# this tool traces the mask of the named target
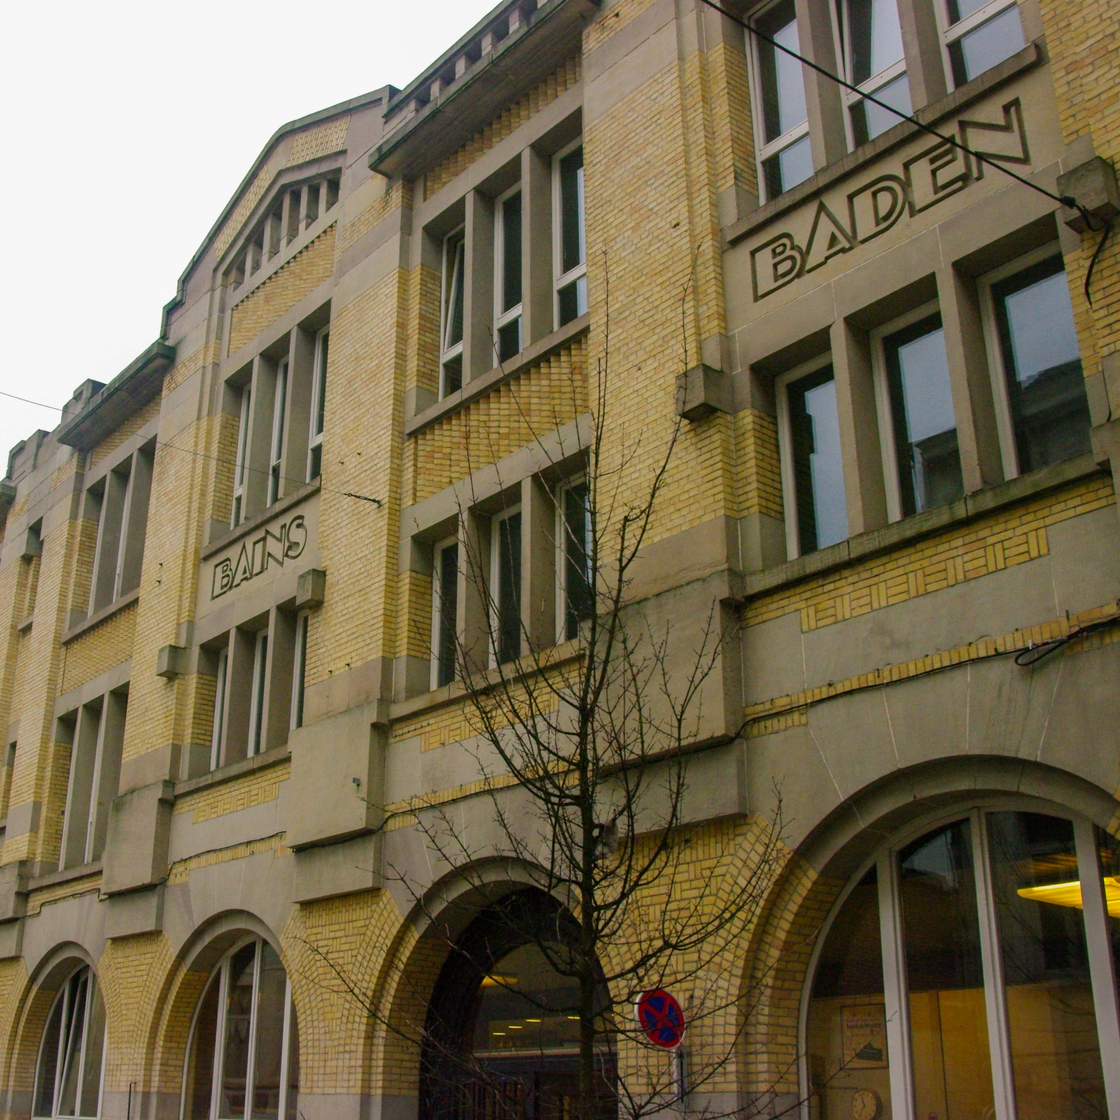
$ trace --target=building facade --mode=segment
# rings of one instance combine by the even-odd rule
[[[717,1115],[916,1120],[1120,1116],[1120,626],[1120,530],[1113,480],[1120,463],[1120,239],[1100,245],[1104,223],[1120,213],[1119,6],[1106,0],[788,0],[716,10],[698,0],[507,0],[404,90],[387,87],[287,125],[271,139],[187,267],[153,344],[108,384],[83,381],[55,427],[13,448],[0,490],[0,731],[0,1100],[12,1118],[403,1120],[438,1115],[415,1034],[432,1006],[463,1007],[463,1046],[487,1051],[487,1023],[537,1024],[456,974],[430,920],[447,910],[468,938],[487,915],[464,885],[487,877],[490,815],[461,659],[477,647],[496,665],[579,662],[585,591],[580,537],[594,433],[618,510],[639,501],[677,433],[628,594],[632,609],[670,633],[671,657],[694,648],[714,615],[724,636],[691,738],[688,815],[701,878],[735,880],[768,835],[782,852],[748,928],[719,963],[727,1014],[686,1036],[686,1050],[727,1055],[675,1108]],[[452,811],[474,859],[470,873],[431,856],[424,815]],[[571,1040],[563,1022],[536,1027],[534,1077],[563,1077]],[[564,1088],[525,1097],[535,1116],[567,1115]],[[535,967],[509,943],[491,970]]]

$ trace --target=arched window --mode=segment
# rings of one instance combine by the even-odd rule
[[[299,1037],[290,984],[275,948],[259,937],[236,946],[225,955],[209,979],[195,1015],[188,1052],[182,1111],[183,1120],[296,1120],[299,1077]]]
[[[424,1036],[421,1095],[423,1120],[527,1120],[570,1117],[578,1112],[579,980],[556,967],[565,959],[570,917],[542,892],[528,891],[507,898],[481,914],[458,939],[441,971],[434,990]],[[603,1117],[616,1115],[610,1057],[602,1053],[600,1094]]]
[[[817,954],[805,1015],[806,1086],[811,1117],[888,1120],[948,1120],[995,1117],[999,1120],[1085,1120],[1120,1116],[1120,1046],[1114,964],[1120,950],[1120,867],[1115,840],[1085,821],[1020,808],[976,809],[883,851],[841,898]]]
[[[99,1116],[105,1045],[105,1008],[96,976],[90,967],[84,966],[73,973],[62,986],[53,1003],[41,1043],[35,1082],[33,1115],[38,1118],[70,1117],[95,1118]]]

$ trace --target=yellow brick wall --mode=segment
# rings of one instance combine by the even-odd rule
[[[161,397],[158,393],[150,402],[123,422],[119,427],[94,448],[90,454],[90,468],[95,466],[110,455],[134,434],[140,430],[150,421],[160,414]]]
[[[337,239],[336,251],[339,255],[347,248],[376,226],[391,213],[400,207],[411,208],[413,183],[403,180],[385,180],[385,190],[383,195],[340,228]]]
[[[275,765],[253,771],[239,778],[208,789],[186,794],[176,799],[173,812],[177,815],[191,812],[194,825],[222,816],[274,800],[278,797],[280,784],[288,780],[290,773],[290,762],[286,760]]]
[[[427,174],[425,180],[425,198],[429,198],[469,166],[483,154],[567,90],[577,84],[581,77],[581,56],[575,56],[563,66],[505,109],[502,113],[458,150]]]
[[[331,276],[334,269],[336,225],[332,224],[323,232],[234,307],[231,317],[229,352],[231,355]]]
[[[783,516],[783,499],[776,418],[771,415],[754,409],[744,409],[734,415],[735,450],[734,467],[734,491],[737,499],[736,512],[741,517],[754,513],[761,513],[780,520]]]
[[[65,693],[128,659],[132,654],[138,610],[138,604],[134,602],[63,647],[63,668],[61,692]]]

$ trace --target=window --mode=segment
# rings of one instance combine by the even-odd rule
[[[39,1053],[35,1084],[33,1117],[47,1119],[64,1117],[97,1118],[100,1113],[105,1044],[105,1007],[96,976],[87,965],[72,974],[58,992],[47,1020]]]
[[[558,564],[560,599],[560,640],[571,640],[578,636],[580,624],[591,617],[594,605],[592,596],[593,578],[592,566],[593,552],[590,493],[586,480],[563,487],[560,492],[558,504],[560,555]]]
[[[790,559],[846,539],[848,535],[847,513],[835,383],[832,366],[818,361],[783,376],[779,381],[778,401],[782,459],[783,493],[786,512],[787,544]]]
[[[586,313],[588,307],[583,153],[581,140],[575,147],[560,154],[554,161],[554,199],[556,323],[558,328]]]
[[[432,657],[431,688],[437,688],[448,684],[455,678],[457,654],[457,620],[459,552],[458,543],[454,538],[437,544],[434,552],[432,628]]]
[[[260,753],[262,749],[262,738],[265,720],[265,707],[268,661],[268,650],[269,634],[266,629],[256,634],[254,642],[252,669],[250,710],[249,718],[248,754],[252,756]]]
[[[71,739],[70,769],[61,847],[60,870],[92,862],[100,858],[104,847],[111,803],[119,791],[119,778],[128,700],[126,691],[121,690],[95,699],[60,721],[60,734]]]
[[[459,390],[463,382],[464,298],[465,268],[465,230],[459,229],[444,239],[440,348],[441,355],[439,395],[441,399]]]
[[[519,506],[502,514],[492,522],[490,587],[493,664],[502,664],[519,658],[521,653],[521,514]]]
[[[790,55],[757,37],[749,35],[754,44],[756,105],[761,105],[762,113],[756,113],[757,144],[763,181],[768,198],[773,198],[813,175],[813,163],[809,137],[805,89],[801,63]],[[793,0],[781,0],[754,21],[758,30],[787,50],[800,53],[799,38]]]
[[[281,496],[283,472],[284,431],[286,415],[289,361],[285,357],[279,363],[275,377],[270,445],[268,490],[266,505],[271,505]]]
[[[96,517],[99,522],[88,614],[94,614],[139,587],[149,505],[154,447],[149,445],[125,459],[89,489],[87,499],[87,517]]]
[[[322,445],[325,415],[325,393],[327,377],[329,342],[329,331],[323,330],[316,337],[314,359],[309,431],[307,481],[311,481],[321,476],[322,460]]]
[[[982,287],[989,295],[994,322],[994,367],[1002,368],[1003,378],[997,378],[997,395],[1006,400],[1008,423],[1005,427],[1004,451],[1005,471],[1010,476],[1028,472],[1090,450],[1090,419],[1067,279],[1061,257],[1043,249],[1040,259],[1029,259],[989,277]]]
[[[299,1064],[299,1037],[290,984],[275,948],[263,939],[255,938],[229,951],[214,971],[196,1011],[192,1026],[184,1087],[183,1120],[295,1120],[298,1115]]]
[[[522,196],[520,188],[516,188],[498,200],[495,245],[495,320],[497,362],[501,363],[513,357],[522,350]]]
[[[0,785],[0,820],[6,819],[10,805],[10,797],[16,759],[17,743],[13,741],[8,746],[5,753],[4,768]]]
[[[945,22],[944,41],[947,48],[954,83],[959,86],[984,72],[1023,48],[1025,43],[1016,0],[945,0],[944,16]]]
[[[911,113],[909,85],[906,74],[902,35],[896,0],[845,0],[842,7],[844,49],[847,80],[865,94],[869,94],[905,114]],[[857,145],[872,139],[896,124],[900,118],[887,110],[848,92],[853,136]]]
[[[248,471],[249,422],[252,391],[250,385],[246,385],[240,392],[239,425],[234,471],[232,512],[231,513],[231,529],[240,524],[245,515],[246,479]]]
[[[309,615],[307,611],[303,611],[296,617],[293,657],[292,701],[290,729],[295,729],[303,726],[307,639],[308,633]]]
[[[1094,993],[1113,993],[1115,980],[1108,945],[1120,946],[1120,921],[1116,917],[1116,842],[1086,823],[1036,812],[998,808],[972,810],[882,852],[842,899],[820,945],[809,992],[806,1018],[807,1088],[813,1117],[853,1113],[857,1093],[866,1114],[894,1118],[1017,1116],[1021,1120],[1108,1116],[1101,1063],[1120,1055],[1114,1015],[1095,1018]]]
[[[229,666],[229,650],[228,645],[221,649],[218,655],[211,748],[210,765],[211,770],[217,769],[221,762],[223,753],[225,730],[225,720],[227,704]]]
[[[880,413],[888,482],[888,500],[892,520],[956,500],[964,494],[963,479],[944,335],[940,315],[926,308],[878,333],[881,339]]]

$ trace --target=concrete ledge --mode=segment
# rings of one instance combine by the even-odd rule
[[[153,889],[136,891],[111,897],[108,901],[105,933],[108,938],[117,938],[158,931],[163,927],[164,896],[165,886],[159,885]]]
[[[863,533],[763,572],[745,577],[743,597],[736,601],[742,604],[757,596],[908,544],[955,525],[961,524],[1095,474],[1104,474],[1091,454],[1085,454],[971,494],[956,501],[903,519],[882,528]]]
[[[278,500],[261,513],[240,523],[236,528],[231,529],[212,539],[201,549],[199,559],[203,561],[245,536],[249,535],[321,489],[321,479],[317,478],[300,487],[292,493]]]
[[[111,806],[103,862],[102,895],[119,894],[150,887],[164,880],[167,876],[171,810],[174,799],[174,784],[169,781],[161,781],[123,794],[114,799]]]
[[[60,644],[67,644],[138,601],[141,589],[136,588],[85,619],[64,632],[60,639]]]
[[[284,746],[241,760],[198,777],[177,782],[174,787],[174,795],[177,799],[188,793],[211,788],[236,779],[248,773],[280,764],[290,758],[289,747]]]
[[[46,887],[68,882],[82,878],[98,875],[102,872],[102,860],[97,860],[89,863],[32,878],[28,884],[29,892]]]
[[[381,884],[380,835],[366,834],[340,843],[303,849],[295,853],[294,901],[302,903],[379,888]]]

